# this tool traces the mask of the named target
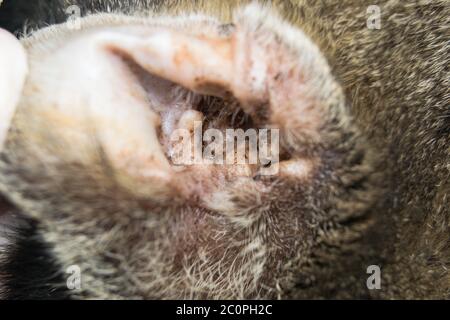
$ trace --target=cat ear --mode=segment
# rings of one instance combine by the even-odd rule
[[[139,32],[110,32],[97,35],[97,46],[110,54],[131,60],[149,73],[170,81],[199,94],[224,97],[230,94],[239,101],[242,108],[252,119],[257,126],[279,129],[279,143],[284,160],[292,160],[280,162],[276,161],[270,163],[278,163],[280,172],[286,175],[300,177],[308,175],[311,170],[311,162],[315,164],[319,162],[316,156],[324,149],[336,146],[340,138],[341,131],[349,126],[344,96],[341,87],[333,77],[328,63],[318,47],[302,31],[287,24],[269,11],[257,6],[250,6],[236,14],[232,30],[225,35],[220,33],[219,29],[206,33],[198,33],[170,28],[144,28]]]
[[[27,72],[27,60],[25,51],[19,41],[10,33],[0,28],[0,113],[0,150],[2,149],[16,106],[20,98],[25,79]]]

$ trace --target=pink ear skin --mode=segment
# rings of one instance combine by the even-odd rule
[[[226,38],[217,34],[203,35],[194,35],[178,30],[163,29],[149,30],[145,36],[119,33],[97,34],[98,45],[106,51],[131,60],[150,73],[178,84],[197,93],[221,97],[231,93],[241,104],[243,109],[256,119],[259,125],[280,129],[284,145],[289,145],[290,160],[280,163],[281,174],[287,175],[297,178],[307,177],[314,166],[315,159],[303,157],[312,154],[307,149],[320,144],[322,139],[321,130],[331,118],[345,112],[343,96],[340,86],[334,81],[327,63],[317,47],[301,31],[290,28],[295,38],[297,46],[281,41],[275,30],[268,29],[253,30],[251,26],[237,23],[234,32]],[[334,110],[330,110],[330,100],[334,102]]]
[[[25,51],[19,41],[11,34],[5,30],[0,29],[0,150],[2,150],[12,118],[19,100],[21,96],[24,83],[27,73],[27,59]]]
[[[219,96],[234,96],[240,103],[242,108],[255,119],[256,128],[262,127],[280,129],[280,148],[289,149],[279,164],[279,176],[297,181],[310,179],[320,164],[320,155],[310,151],[322,143],[323,134],[322,129],[330,116],[342,112],[340,87],[333,80],[328,65],[317,47],[301,32],[270,15],[257,21],[252,21],[252,15],[244,12],[236,18],[234,31],[225,35],[220,33],[220,25],[209,27],[208,33],[163,26],[134,25],[93,28],[71,35],[55,46],[30,46],[30,85],[26,89],[26,101],[21,106],[27,107],[27,117],[33,117],[33,123],[23,121],[30,142],[46,141],[46,153],[62,152],[58,157],[68,162],[90,165],[99,143],[109,163],[114,169],[116,180],[135,195],[160,200],[209,199],[207,207],[213,209],[214,192],[225,192],[226,188],[265,191],[263,183],[254,178],[263,168],[252,170],[196,165],[183,172],[175,171],[164,151],[164,140],[186,112],[195,108],[191,93]],[[225,176],[228,186],[213,181]],[[177,100],[181,91],[184,101]],[[48,145],[58,140],[54,147]],[[328,100],[335,101],[332,107]]]

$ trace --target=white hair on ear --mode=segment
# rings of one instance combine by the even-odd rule
[[[1,48],[0,55],[0,70],[3,70],[0,74],[0,151],[3,147],[3,144],[7,134],[11,120],[20,97],[27,72],[27,60],[25,51],[19,41],[10,33],[0,28],[0,44]]]

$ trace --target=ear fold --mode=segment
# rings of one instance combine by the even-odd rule
[[[20,98],[27,71],[27,60],[25,51],[19,41],[10,33],[0,28],[0,150],[2,150],[3,146],[10,124],[13,115],[17,104]]]

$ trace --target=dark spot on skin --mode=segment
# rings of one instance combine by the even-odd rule
[[[231,23],[227,23],[229,24],[223,24],[218,27],[218,31],[219,35],[228,36],[229,36],[234,32],[236,27],[235,24]]]

